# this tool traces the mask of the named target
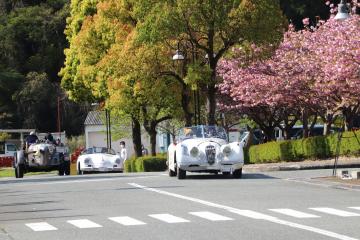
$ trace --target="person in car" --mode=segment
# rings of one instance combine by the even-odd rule
[[[28,148],[31,144],[35,144],[38,140],[38,138],[35,132],[33,131],[29,133],[31,134],[27,136],[25,140],[26,144],[26,148]]]

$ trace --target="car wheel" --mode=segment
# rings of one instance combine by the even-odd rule
[[[16,174],[16,178],[23,178],[24,174],[24,166],[23,164],[19,164],[15,169],[16,173],[15,176]]]
[[[65,175],[70,175],[70,165],[71,165],[70,161],[65,161],[67,162],[64,162],[65,167],[64,170]]]
[[[77,171],[77,175],[83,175],[84,173],[84,171],[81,171],[80,168],[80,162],[78,165]]]
[[[64,175],[64,171],[65,165],[64,167],[65,163],[63,162],[61,163],[60,164],[58,168],[58,174],[59,176],[63,176]]]
[[[186,171],[178,167],[177,170],[177,175],[178,179],[185,179],[186,177]]]
[[[233,175],[233,178],[241,178],[242,176],[242,168],[240,169],[238,169],[234,171],[232,175]]]
[[[170,177],[172,177],[176,176],[176,172],[170,169],[170,166],[168,169],[168,173]]]

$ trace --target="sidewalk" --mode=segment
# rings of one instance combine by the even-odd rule
[[[308,160],[300,162],[287,162],[275,163],[253,164],[249,164],[244,166],[244,171],[249,172],[256,172],[279,171],[303,170],[320,169],[332,169],[334,166],[335,159],[328,159],[326,160],[316,160],[312,161]],[[338,161],[338,168],[351,168],[360,167],[360,157],[340,157]]]

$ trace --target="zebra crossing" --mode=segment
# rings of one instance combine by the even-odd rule
[[[287,208],[269,209],[260,212],[251,210],[243,210],[223,212],[226,214],[220,214],[208,211],[189,212],[181,216],[177,216],[167,213],[150,214],[142,218],[144,219],[138,219],[128,216],[107,217],[107,220],[117,223],[123,226],[138,226],[150,224],[150,218],[160,222],[170,224],[184,224],[196,221],[196,219],[203,219],[211,222],[228,221],[235,221],[236,219],[231,215],[236,214],[245,217],[255,219],[268,219],[270,218],[275,219],[281,216],[291,217],[298,219],[317,219],[326,216],[333,216],[346,218],[347,217],[360,217],[360,207],[354,206],[352,207],[347,207],[346,210],[327,207],[319,207],[309,208],[303,211]],[[104,226],[88,219],[72,219],[65,222],[75,227],[80,229],[103,228]],[[34,232],[53,231],[59,230],[59,227],[53,225],[47,222],[33,222],[24,224]],[[273,213],[277,214],[274,217]]]

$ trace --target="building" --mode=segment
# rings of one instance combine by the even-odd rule
[[[93,146],[102,147],[107,147],[106,138],[106,133],[105,116],[104,111],[90,111],[88,114],[84,123],[85,129],[85,136],[86,148]],[[129,137],[117,139],[112,138],[111,145],[112,149],[116,152],[120,152],[120,141],[124,141],[126,145],[127,152],[129,157],[134,155],[134,149],[131,136],[131,126],[123,126],[127,129]],[[157,136],[157,141],[156,152],[161,153],[166,151],[169,144],[167,135],[160,132]],[[142,133],[142,143],[144,147],[148,149],[149,153],[151,148],[150,143],[150,137],[143,128]],[[111,127],[112,132],[115,130]],[[113,137],[116,134],[112,134]]]

